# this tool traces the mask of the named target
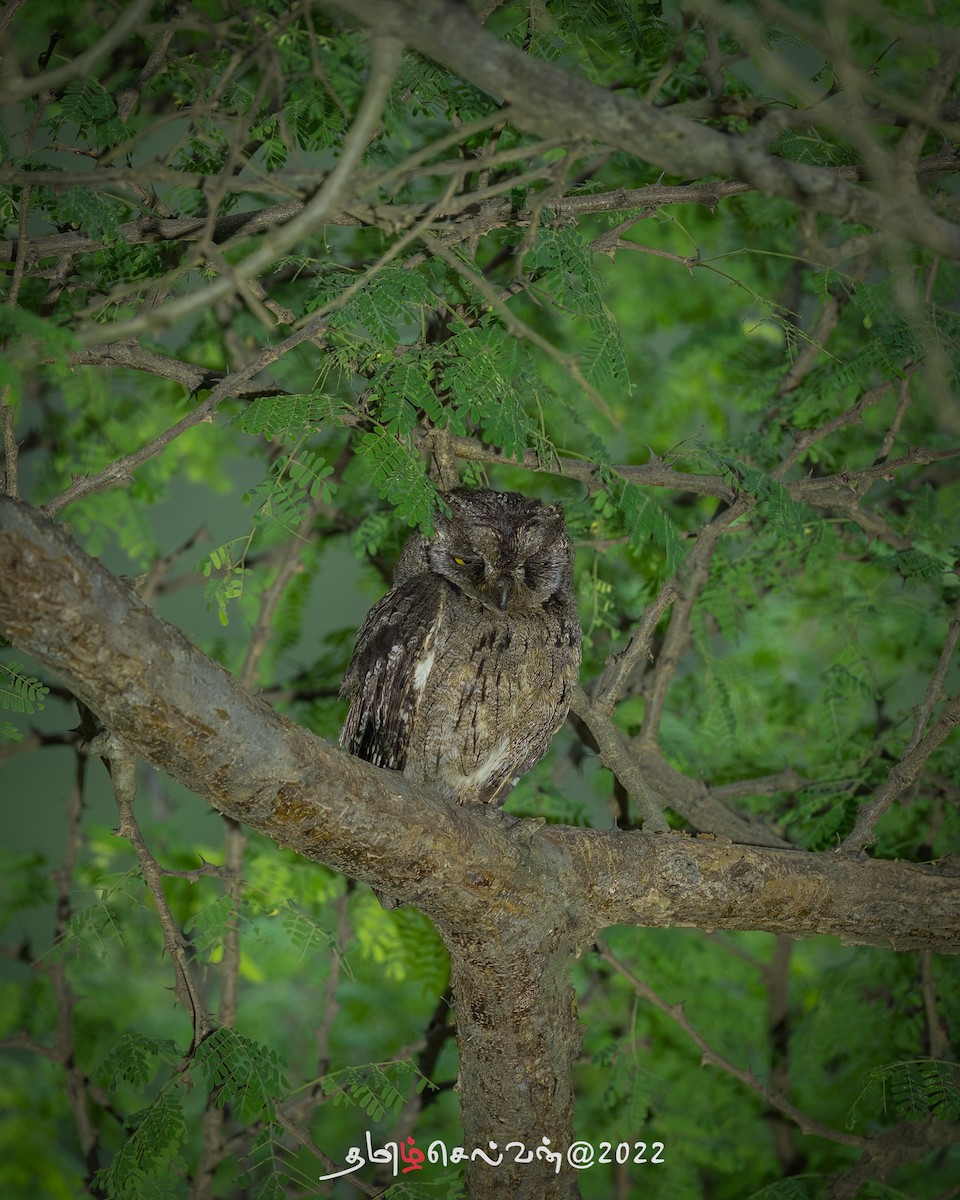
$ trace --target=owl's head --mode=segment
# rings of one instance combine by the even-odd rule
[[[438,515],[435,536],[424,545],[428,568],[489,609],[504,612],[529,611],[543,606],[551,597],[572,588],[573,551],[560,504],[546,505],[516,493],[463,489],[445,495],[451,513]]]

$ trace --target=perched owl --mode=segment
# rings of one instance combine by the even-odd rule
[[[438,515],[434,538],[411,535],[397,563],[393,589],[371,609],[361,629],[342,688],[351,705],[339,740],[342,748],[377,765],[395,770],[465,804],[501,805],[518,779],[542,758],[567,713],[580,666],[582,637],[573,590],[573,550],[559,504],[547,506],[516,493],[481,490],[457,490],[445,496],[451,515]]]

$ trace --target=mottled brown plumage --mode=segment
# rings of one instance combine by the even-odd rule
[[[380,766],[396,770],[465,804],[502,805],[514,784],[542,758],[567,713],[580,666],[581,633],[573,590],[573,550],[559,504],[547,506],[517,494],[480,489],[455,491],[445,497],[451,515],[438,515],[434,538],[411,535],[398,561],[392,590],[372,608],[361,629],[342,690],[352,701],[339,741],[346,750]]]

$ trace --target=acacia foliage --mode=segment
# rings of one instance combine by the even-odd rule
[[[322,192],[379,70],[365,34],[327,10],[265,3],[144,11],[141,27],[48,87],[28,81],[76,62],[115,22],[106,9],[50,4],[16,14],[8,113],[0,191],[7,234],[0,368],[8,487],[69,522],[86,547],[142,582],[161,611],[194,580],[193,602],[177,609],[207,649],[317,734],[334,737],[343,713],[336,693],[361,605],[318,628],[351,554],[371,600],[411,526],[429,527],[441,482],[489,483],[563,501],[576,544],[588,692],[650,611],[649,648],[607,698],[625,744],[709,785],[711,798],[802,849],[831,851],[958,691],[949,639],[957,618],[957,263],[796,202],[705,177],[695,156],[681,176],[610,145],[530,132],[477,86],[408,51],[336,206],[290,245],[287,224]],[[257,840],[187,828],[184,816],[138,814],[170,914],[209,1005],[211,1032],[197,1044],[167,1001],[163,932],[139,878],[148,865],[72,803],[66,817],[66,858],[46,844],[6,864],[7,913],[30,961],[5,987],[5,1032],[14,1049],[0,1178],[11,1195],[38,1181],[51,1194],[295,1194],[342,1157],[368,1119],[381,1132],[457,1138],[444,950],[429,923],[410,909],[384,914],[366,892]],[[955,965],[816,943],[786,950],[763,933],[719,941],[692,931],[617,931],[577,975],[588,1034],[577,1072],[581,1127],[592,1141],[665,1141],[669,1167],[629,1177],[653,1196],[819,1195],[904,1121],[948,1121],[958,1115]],[[522,53],[735,138],[755,137],[764,155],[899,185],[917,215],[953,212],[957,30],[918,4],[887,5],[822,26],[768,5],[718,10],[630,4],[494,5],[486,27]],[[577,724],[518,790],[511,809],[576,824],[637,824],[624,784],[597,762],[592,732]],[[872,831],[875,854],[926,861],[957,846],[957,738],[944,741]],[[38,735],[25,723],[51,684],[8,656],[1,695],[11,744],[77,743],[59,706]],[[914,1153],[892,1182],[917,1196],[936,1195],[956,1151]],[[213,547],[196,542],[197,508],[226,507]],[[584,1195],[610,1194],[615,1169],[583,1176]],[[664,1008],[615,971],[611,957],[642,976]],[[51,929],[25,916],[54,899],[59,913]],[[674,826],[716,828],[670,805]],[[885,1177],[882,1156],[849,1189]],[[168,504],[180,507],[177,537],[162,518]],[[720,1066],[702,1074],[700,1037]],[[727,522],[708,555],[704,531]]]

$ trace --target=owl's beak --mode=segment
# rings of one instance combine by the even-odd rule
[[[497,605],[500,611],[506,611],[513,587],[513,581],[508,578],[501,577],[497,582],[495,588],[495,597]]]

